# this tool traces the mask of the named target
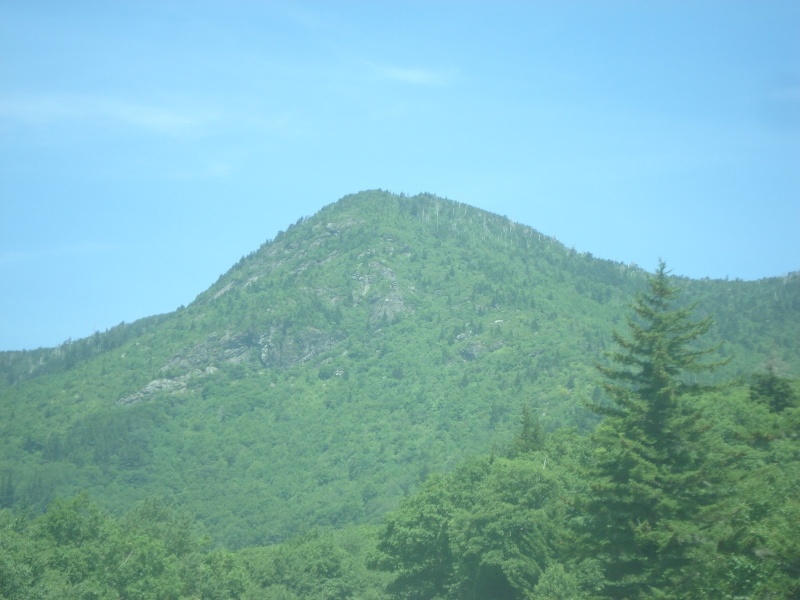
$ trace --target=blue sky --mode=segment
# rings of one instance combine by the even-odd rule
[[[677,2],[353,2],[165,1],[0,1],[0,350],[51,346],[189,303],[233,264],[292,223],[349,193],[376,187],[409,194],[429,192],[509,216],[584,252],[653,269],[661,256],[680,276],[755,279],[800,270],[800,2]]]

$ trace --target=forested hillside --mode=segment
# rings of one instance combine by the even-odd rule
[[[18,568],[20,590],[50,572],[62,592],[80,579],[109,594],[132,589],[86,567],[81,575],[65,575],[47,548],[76,545],[81,532],[63,533],[60,522],[100,528],[97,553],[126,565],[153,543],[163,561],[153,578],[172,576],[161,597],[279,597],[445,597],[550,598],[589,597],[655,597],[666,588],[695,585],[675,575],[688,560],[707,555],[701,567],[730,589],[728,597],[758,589],[781,595],[797,572],[797,547],[790,534],[798,476],[797,397],[792,379],[800,370],[800,276],[743,282],[661,278],[680,290],[671,309],[704,326],[681,345],[687,356],[709,347],[720,366],[706,373],[680,361],[666,370],[675,378],[665,410],[693,444],[674,456],[674,477],[715,491],[690,502],[669,497],[641,517],[642,527],[659,524],[652,532],[626,532],[629,553],[691,543],[674,554],[674,563],[618,566],[597,527],[625,531],[630,522],[599,524],[590,516],[610,511],[592,503],[614,479],[614,440],[627,430],[633,448],[659,448],[664,438],[634,438],[641,427],[622,413],[645,410],[619,388],[605,386],[615,360],[628,367],[619,351],[637,293],[653,293],[645,270],[580,254],[525,225],[429,194],[409,198],[375,190],[349,196],[298,222],[237,264],[186,307],[51,349],[0,354],[0,507],[33,512],[28,520],[4,514],[6,566]],[[196,520],[196,538],[177,546],[147,522],[180,518]],[[662,492],[668,475],[650,469],[659,462],[648,449],[636,471]],[[70,498],[84,490],[83,500],[61,501],[37,518],[56,497]],[[301,580],[320,579],[320,589],[302,591]],[[156,500],[175,507],[176,514],[155,511]],[[619,502],[647,505],[620,492]],[[688,397],[699,398],[690,412],[683,412]],[[207,591],[227,580],[225,593]],[[687,420],[699,423],[696,430],[680,428]],[[74,555],[87,562],[83,546]]]

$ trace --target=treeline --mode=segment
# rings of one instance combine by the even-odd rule
[[[525,409],[514,439],[488,456],[467,460],[447,474],[433,475],[377,528],[353,527],[336,531],[316,531],[278,545],[230,551],[214,547],[191,520],[150,500],[118,519],[96,509],[87,495],[53,503],[45,514],[30,519],[7,511],[0,513],[0,598],[231,598],[330,599],[351,598],[561,600],[580,598],[677,599],[798,598],[800,594],[800,400],[797,385],[771,366],[746,382],[709,386],[702,374],[720,366],[715,346],[702,344],[712,324],[681,302],[663,264],[634,304],[625,331],[614,334],[615,348],[600,367],[606,393],[589,405],[603,420],[590,435],[567,429],[545,432],[535,410]]]
[[[796,598],[800,563],[800,508],[796,499],[800,465],[796,433],[799,422],[797,389],[775,374],[763,374],[748,388],[732,389],[703,397],[703,412],[716,423],[706,433],[717,454],[707,459],[719,469],[714,485],[723,487],[714,503],[698,510],[682,529],[671,523],[654,523],[679,537],[682,531],[691,532],[678,543],[692,561],[672,573],[680,586],[658,589],[647,578],[627,579],[641,588],[619,596],[611,585],[614,572],[607,550],[597,550],[611,541],[600,533],[589,506],[596,501],[597,482],[588,477],[597,455],[596,440],[569,430],[544,433],[534,413],[524,410],[520,431],[509,444],[490,455],[466,461],[446,475],[434,474],[382,526],[313,531],[280,545],[229,550],[216,547],[193,519],[164,503],[150,499],[118,519],[98,509],[85,493],[67,501],[57,499],[42,516],[26,517],[8,510],[0,512],[0,597],[11,599],[258,599],[305,600],[423,598],[567,599],[584,598]],[[660,572],[655,558],[620,551],[617,556],[640,556],[639,571]],[[630,513],[630,529],[646,537],[647,528]],[[780,413],[770,409],[776,398],[792,403]]]
[[[0,486],[0,505],[44,509],[55,496],[68,498],[86,489],[100,508],[121,515],[145,498],[178,495],[183,506],[202,521],[216,542],[231,549],[282,542],[311,526],[342,527],[354,523],[376,524],[431,472],[450,471],[464,458],[487,452],[493,442],[511,437],[522,405],[534,406],[545,427],[594,428],[600,418],[581,403],[603,399],[593,364],[612,344],[611,329],[622,322],[630,299],[648,283],[643,270],[577,253],[532,229],[470,207],[426,195],[410,198],[371,191],[342,201],[301,222],[245,259],[182,311],[127,325],[51,350],[0,354]],[[713,377],[722,380],[750,374],[771,356],[790,373],[800,373],[800,276],[754,282],[680,281],[689,300],[701,300],[700,311],[716,314],[710,342],[723,341],[720,353],[734,359]]]
[[[42,516],[31,519],[6,511],[0,512],[0,598],[12,600],[100,600],[126,598],[145,600],[207,599],[212,600],[242,599],[289,600],[349,598],[382,598],[383,576],[367,569],[365,553],[374,540],[374,530],[359,528],[337,532],[312,532],[283,545],[241,550],[237,552],[215,548],[190,518],[164,503],[152,500],[143,502],[124,516],[115,518],[98,509],[85,493],[67,501],[57,499]]]
[[[800,598],[800,397],[795,386],[770,368],[754,377],[749,386],[703,386],[697,376],[718,366],[713,348],[698,344],[711,325],[710,319],[693,320],[692,307],[680,307],[663,265],[634,305],[627,335],[615,334],[616,349],[600,369],[605,378],[606,400],[591,406],[604,419],[589,437],[561,432],[544,436],[531,415],[524,415],[523,428],[505,456],[472,461],[446,476],[431,479],[390,518],[382,531],[374,565],[392,574],[388,589],[395,598],[461,599],[682,598],[705,599]]]
[[[0,388],[13,385],[34,377],[64,372],[74,367],[77,363],[117,348],[149,331],[153,330],[166,321],[170,315],[164,314],[140,319],[132,323],[121,323],[101,333],[97,332],[90,336],[76,340],[68,340],[54,348],[40,348],[32,350],[6,351],[0,352]]]

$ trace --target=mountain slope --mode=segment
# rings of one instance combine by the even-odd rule
[[[534,405],[547,426],[594,424],[580,402],[599,395],[594,368],[646,274],[638,268],[578,254],[533,229],[468,206],[429,195],[409,197],[374,191],[349,196],[298,222],[240,262],[186,308],[54,349],[0,356],[6,379],[1,405],[0,502],[43,504],[53,496],[86,488],[105,506],[119,510],[148,495],[167,495],[196,513],[219,542],[231,546],[272,543],[311,525],[376,521],[431,470],[447,469],[463,457],[507,440],[523,405]],[[699,312],[714,312],[723,353],[734,356],[725,376],[747,375],[767,359],[797,373],[800,368],[800,277],[748,282],[682,280],[689,298],[701,301]]]

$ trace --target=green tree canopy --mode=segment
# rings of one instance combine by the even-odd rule
[[[797,395],[791,384],[791,380],[779,376],[774,366],[769,364],[765,372],[754,375],[750,388],[750,396],[751,400],[763,403],[769,406],[770,410],[776,412],[780,412],[790,407],[797,405]]]
[[[711,478],[703,459],[702,430],[697,411],[688,400],[703,388],[690,377],[712,369],[721,363],[707,360],[716,348],[698,346],[698,341],[713,326],[711,317],[697,320],[693,317],[695,306],[680,306],[679,291],[670,281],[666,265],[662,260],[646,291],[638,295],[628,319],[628,335],[613,333],[618,349],[610,353],[611,365],[598,367],[605,378],[604,387],[611,400],[611,404],[593,405],[594,410],[605,417],[593,436],[595,453],[590,475],[591,492],[586,507],[589,514],[585,548],[589,556],[598,557],[604,567],[606,596],[617,598],[659,597],[659,591],[680,589],[691,577],[691,552],[702,537],[697,535],[695,517],[699,508],[711,500],[713,487],[707,483]]]

